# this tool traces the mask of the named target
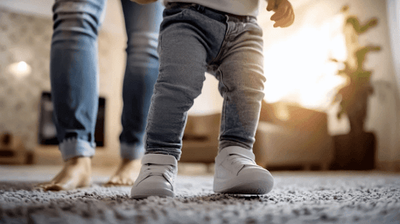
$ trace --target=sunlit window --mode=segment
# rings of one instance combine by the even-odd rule
[[[338,15],[319,26],[304,25],[301,29],[283,39],[278,40],[267,48],[265,50],[265,73],[267,80],[265,90],[266,95],[265,100],[270,103],[281,101],[292,102],[311,109],[324,110],[329,106],[336,92],[336,87],[343,84],[346,81],[341,77],[336,75],[341,63],[335,63],[329,60],[333,58],[339,61],[345,61],[347,54],[345,41],[343,31],[344,15]]]

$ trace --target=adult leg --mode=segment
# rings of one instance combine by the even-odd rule
[[[163,5],[159,2],[145,5],[140,5],[129,0],[121,0],[122,7],[124,15],[126,31],[128,39],[126,48],[127,56],[126,66],[123,85],[123,109],[121,119],[123,129],[120,138],[120,149],[122,161],[116,172],[108,181],[107,185],[133,185],[133,180],[134,160],[138,159],[143,155],[144,151],[143,137],[146,124],[150,101],[158,74],[158,70],[159,66],[157,48],[159,28],[162,18]]]
[[[54,120],[57,130],[60,151],[65,162],[63,170],[49,183],[41,186],[46,190],[66,190],[88,186],[90,182],[91,169],[90,159],[94,154],[95,150],[94,133],[98,104],[98,79],[97,56],[97,34],[105,4],[105,0],[84,0],[78,1],[56,0],[53,9],[54,30],[51,47],[51,53],[50,72],[52,99],[54,106]]]

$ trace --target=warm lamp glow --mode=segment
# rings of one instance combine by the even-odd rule
[[[343,61],[347,58],[347,54],[344,36],[342,31],[342,27],[344,19],[343,15],[339,15],[331,20],[324,23],[319,27],[304,26],[301,30],[289,36],[285,39],[278,41],[273,45],[265,50],[265,72],[267,79],[265,90],[266,95],[265,100],[271,103],[279,101],[287,101],[297,103],[308,108],[323,110],[329,106],[335,94],[336,87],[343,84],[346,81],[341,77],[336,75],[340,65],[329,60],[333,57],[339,61]]]
[[[32,70],[30,65],[23,61],[19,61],[21,62],[18,62],[11,64],[8,66],[8,70],[11,74],[20,79],[21,78],[23,78],[29,75],[30,75]]]

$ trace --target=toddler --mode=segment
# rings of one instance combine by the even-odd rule
[[[187,112],[192,106],[195,98],[200,95],[206,71],[215,76],[219,82],[219,91],[223,99],[218,155],[215,159],[215,169],[213,190],[217,193],[244,194],[265,194],[271,191],[274,181],[270,172],[256,164],[252,149],[260,112],[261,102],[264,96],[263,51],[262,29],[257,23],[256,16],[258,12],[259,0],[164,0],[165,8],[160,29],[158,50],[160,59],[159,75],[152,96],[146,131],[146,150],[139,175],[134,184],[130,194],[134,198],[144,198],[150,196],[174,197],[174,182],[177,172],[177,163],[181,154],[182,138],[187,117]],[[293,8],[287,0],[268,0],[267,10],[275,12],[271,19],[275,21],[274,27],[286,27],[292,24],[294,20]],[[140,3],[151,2],[155,0],[136,0]]]

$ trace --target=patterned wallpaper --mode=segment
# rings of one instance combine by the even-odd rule
[[[0,8],[0,133],[8,132],[23,139],[26,148],[30,150],[35,148],[37,143],[40,102],[40,98],[42,91],[50,91],[49,69],[50,47],[52,32],[52,22],[51,18],[21,14],[12,12],[5,9]],[[100,63],[108,60],[110,56],[110,43],[112,36],[105,33],[100,32],[99,37],[99,46],[100,74],[106,75],[111,72],[106,63]],[[20,61],[24,61],[31,66],[31,71],[30,75],[18,78],[8,71],[9,65]],[[100,77],[100,84],[103,88],[110,88],[109,83],[107,79]]]
[[[31,149],[36,145],[37,139],[37,131],[40,96],[43,89],[50,90],[49,71],[49,63],[50,45],[52,30],[52,22],[50,18],[44,18],[18,14],[0,9],[0,111],[0,133],[7,132],[20,137],[24,141],[26,148]],[[24,61],[31,66],[31,74],[25,77],[18,78],[9,72],[8,66],[13,63],[19,62]]]

